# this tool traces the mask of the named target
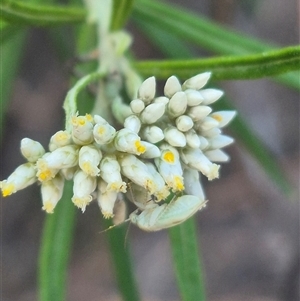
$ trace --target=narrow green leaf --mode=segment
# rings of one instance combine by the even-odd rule
[[[125,24],[132,10],[134,0],[113,0],[113,13],[112,17],[111,30],[113,31],[121,29]]]
[[[44,5],[40,5],[15,1],[3,1],[0,5],[0,13],[1,19],[9,22],[16,25],[48,26],[60,25],[63,24],[83,22],[85,19],[86,12],[82,8],[56,6]]]
[[[205,301],[204,277],[202,273],[203,269],[201,265],[198,252],[197,237],[195,223],[195,218],[191,218],[180,225],[170,228],[168,231],[170,239],[173,260],[177,282],[178,283],[182,301]]]
[[[23,45],[26,37],[27,31],[21,30],[0,46],[0,56],[1,60],[0,67],[0,129],[0,144],[2,141],[2,136],[4,133],[4,122],[5,116],[10,98],[11,93],[15,77],[17,73],[19,65],[22,55]]]
[[[116,278],[120,292],[124,301],[137,301],[141,300],[139,294],[136,282],[134,275],[129,243],[126,239],[126,235],[127,229],[126,225],[122,225],[113,228],[107,231],[106,232],[107,237],[109,244],[111,257],[115,271]],[[108,229],[112,224],[110,220],[103,220],[106,228]]]
[[[65,301],[66,285],[66,280],[67,268],[71,250],[75,221],[75,213],[76,208],[71,200],[72,194],[72,182],[66,182],[63,196],[55,209],[54,214],[46,216],[43,233],[39,258],[39,293],[40,301]]]
[[[266,52],[260,54],[241,56],[237,56],[217,57],[205,59],[179,60],[153,61],[146,61],[136,62],[134,66],[138,71],[141,74],[146,77],[154,75],[158,78],[166,78],[174,74],[186,78],[190,77],[198,73],[206,71],[211,71],[213,74],[213,78],[217,80],[225,80],[234,79],[238,80],[247,79],[255,79],[279,74],[300,69],[300,46],[294,46]]]
[[[137,0],[134,7],[133,15],[133,19],[139,26],[143,23],[154,24],[172,35],[176,35],[182,41],[189,41],[205,49],[221,54],[239,55],[253,53],[261,52],[274,49],[276,46],[245,35],[228,29],[223,25],[219,25],[201,16],[195,14],[175,5],[166,4],[161,1],[150,0]],[[274,78],[274,80],[293,88],[300,89],[299,77],[299,73],[289,73]]]

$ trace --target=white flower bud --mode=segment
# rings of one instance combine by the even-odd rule
[[[145,102],[145,104],[149,104],[154,97],[155,96],[156,88],[156,84],[155,77],[153,76],[144,81],[141,85],[138,91],[138,98]]]
[[[175,147],[184,147],[186,144],[186,140],[185,135],[176,128],[169,126],[171,127],[167,127],[164,131],[165,140],[171,145]]]
[[[218,127],[219,123],[216,119],[213,118],[208,116],[203,119],[202,122],[200,122],[194,125],[194,128],[198,131],[206,131],[210,130],[215,127]]]
[[[35,162],[41,157],[45,154],[45,150],[42,145],[38,142],[28,138],[25,138],[21,140],[21,147],[20,147],[22,155],[30,162]]]
[[[142,131],[142,137],[146,140],[151,143],[156,143],[164,139],[164,134],[162,130],[162,129],[157,126],[146,126]]]
[[[176,92],[170,100],[167,107],[168,109],[168,114],[172,117],[177,117],[185,113],[187,106],[187,98],[185,93],[183,92]]]
[[[53,178],[58,172],[61,169],[69,168],[78,165],[78,147],[75,145],[68,145],[58,148],[51,153],[46,153],[43,157],[38,160],[36,164],[37,168],[37,177],[41,182],[46,181]]]
[[[36,171],[36,176],[38,179],[38,180],[42,182],[47,181],[55,177],[57,173],[58,173],[60,169],[58,168],[53,168],[49,167],[47,162],[45,159],[52,153],[45,153],[43,157],[39,159],[38,160],[36,163],[37,173]]]
[[[212,111],[212,109],[210,107],[206,106],[199,105],[199,106],[190,107],[187,114],[191,117],[194,122],[201,120],[208,116]]]
[[[213,163],[203,154],[201,150],[197,149],[183,149],[181,152],[181,158],[186,165],[199,171],[209,179],[207,180],[212,180],[219,177],[219,165]]]
[[[211,138],[217,136],[221,134],[221,130],[219,128],[215,127],[208,130],[204,131],[201,131],[201,135],[207,138]]]
[[[235,117],[236,113],[236,111],[219,111],[211,114],[210,117],[214,118],[214,119],[219,122],[218,127],[221,128],[225,126]]]
[[[135,99],[130,102],[130,107],[132,111],[134,114],[138,114],[145,108],[145,104],[142,100],[138,99]]]
[[[122,181],[121,173],[121,169],[119,164],[114,155],[106,155],[102,160],[100,166],[100,175],[103,180],[107,183],[107,188],[105,188],[109,191],[123,192],[124,194],[126,191],[126,183]]]
[[[36,182],[37,178],[36,177],[36,172],[35,167],[33,163],[25,163],[16,168],[12,174],[7,178],[7,180],[0,181],[0,188],[2,191],[2,196],[5,197],[10,195],[18,191],[27,187]]]
[[[124,128],[119,131],[118,131],[116,136],[114,140],[114,144],[117,150],[121,151],[122,152],[126,152],[139,155],[145,152],[146,151],[146,147],[145,146],[141,141],[139,136],[134,132],[129,130],[129,129]]]
[[[204,105],[209,105],[213,103],[219,99],[224,93],[223,91],[216,89],[202,89],[200,92],[200,93],[204,99],[202,103]]]
[[[85,116],[73,116],[72,119],[72,138],[74,142],[75,143],[79,145],[84,145],[92,143],[94,139],[93,134],[93,124],[90,119]]]
[[[113,212],[114,206],[118,196],[118,192],[117,192],[113,190],[108,190],[107,188],[107,184],[104,180],[99,180],[98,185],[98,191],[97,198],[98,204],[105,219],[111,218],[114,216]]]
[[[173,190],[175,192],[184,190],[184,186],[183,179],[182,175],[183,173],[177,150],[171,147],[162,150],[162,153],[160,158],[155,159],[155,164],[160,174],[163,178],[167,184],[169,188]]]
[[[124,155],[120,157],[119,156],[118,160],[121,166],[121,170],[123,175],[125,176],[133,182],[140,186],[144,187],[146,189],[152,194],[155,192],[155,182],[152,175],[151,174],[148,170],[147,166],[140,160],[138,159],[133,155]]]
[[[72,141],[71,134],[66,131],[58,131],[50,138],[49,149],[51,152],[60,147],[68,145],[72,143]]]
[[[216,149],[225,147],[229,145],[234,142],[234,139],[228,136],[224,135],[219,135],[214,137],[210,139],[209,140],[209,149]]]
[[[188,106],[195,106],[201,104],[204,100],[204,98],[200,92],[192,89],[189,89],[185,91],[187,98],[187,102]]]
[[[185,133],[186,141],[187,141],[187,145],[192,148],[199,148],[201,144],[200,139],[196,132],[192,129],[190,130],[189,131]]]
[[[110,124],[106,122],[101,124],[99,123],[97,123],[94,127],[93,132],[94,138],[97,144],[101,145],[106,144],[108,144],[113,141],[114,138],[116,134],[116,132],[115,128],[110,125]]]
[[[57,176],[50,180],[42,183],[41,188],[42,201],[43,205],[42,209],[46,211],[48,213],[52,213],[58,202],[61,198],[63,194],[64,182],[64,178],[60,175],[58,174]]]
[[[183,83],[185,84],[182,85],[183,89],[184,90],[189,89],[193,89],[198,90],[202,88],[207,82],[209,79],[211,75],[211,72],[205,72],[192,77]]]
[[[170,98],[177,92],[181,91],[181,85],[177,77],[176,76],[172,76],[167,79],[164,89],[164,95]]]
[[[98,167],[101,159],[102,158],[102,154],[100,150],[93,145],[82,146],[79,152],[79,165],[82,170],[88,175],[93,176],[98,176],[100,171]]]
[[[193,127],[194,123],[190,116],[184,115],[182,115],[177,118],[176,119],[175,121],[177,129],[183,132],[185,132],[189,130]]]
[[[44,159],[47,164],[48,167],[54,169],[60,169],[72,167],[78,164],[78,153],[79,151],[78,146],[74,145],[68,145],[59,148],[48,154],[43,156],[42,159]]]
[[[219,149],[217,149],[213,150],[205,151],[205,155],[210,161],[215,162],[227,162],[229,161],[229,157],[226,153]]]
[[[74,178],[73,193],[72,202],[79,208],[84,212],[86,208],[86,207],[92,200],[93,199],[91,194],[93,193],[96,188],[96,177],[91,177],[81,170],[79,170],[75,173]]]
[[[189,168],[185,168],[183,172],[184,182],[185,188],[185,192],[186,194],[193,195],[198,197],[202,200],[205,200],[205,196],[203,191],[202,186],[200,182],[199,172],[197,170]]]
[[[169,98],[168,98],[164,96],[160,96],[160,97],[155,98],[153,102],[154,103],[164,103],[162,104],[167,105],[169,101]]]
[[[140,120],[145,124],[151,124],[155,123],[158,119],[162,117],[165,111],[165,105],[162,103],[152,103],[145,108],[140,115]]]
[[[154,158],[159,157],[161,153],[159,148],[155,145],[151,143],[144,141],[142,141],[143,145],[145,145],[146,149],[146,151],[142,154],[140,155],[142,159],[143,158],[151,159]]]
[[[132,116],[127,117],[124,122],[124,127],[136,133],[139,133],[141,126],[141,122],[139,118],[135,115],[130,115]]]
[[[170,193],[168,188],[163,178],[152,163],[146,163],[146,165],[149,171],[152,175],[155,182],[156,187],[155,190],[154,195],[157,199],[156,201],[158,202],[163,200],[167,198]]]
[[[201,136],[199,136],[200,142],[200,148],[201,150],[205,150],[209,145],[209,143],[207,139]]]

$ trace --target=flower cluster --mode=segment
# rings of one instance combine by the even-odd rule
[[[192,195],[204,199],[199,177],[199,172],[211,180],[219,176],[219,165],[214,162],[227,162],[228,156],[220,149],[232,143],[233,139],[222,134],[221,129],[229,123],[235,115],[235,111],[225,111],[213,112],[209,105],[216,101],[223,95],[222,91],[215,89],[202,89],[210,77],[210,72],[200,74],[189,79],[182,85],[174,75],[169,78],[164,87],[164,96],[156,97],[156,82],[153,76],[143,82],[138,92],[137,98],[131,101],[130,106],[132,114],[125,119],[123,128],[118,131],[100,115],[73,116],[71,120],[71,131],[60,131],[51,136],[48,153],[39,142],[26,138],[21,141],[21,152],[28,162],[19,166],[7,179],[0,182],[0,186],[4,198],[36,182],[41,184],[43,208],[47,213],[52,213],[62,195],[65,180],[74,180],[72,202],[83,211],[95,197],[105,218],[112,218],[115,202],[120,193],[126,193],[129,183],[133,183],[147,193],[156,203],[166,199],[170,193]]]

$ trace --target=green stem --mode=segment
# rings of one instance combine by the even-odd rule
[[[189,77],[204,71],[211,71],[213,74],[213,78],[219,80],[238,79],[255,79],[279,74],[300,69],[300,46],[291,46],[279,50],[275,50],[253,55],[238,56],[218,57],[203,59],[177,60],[151,61],[142,61],[134,63],[135,68],[145,77],[153,75],[159,78],[166,78],[174,74],[183,77]]]
[[[78,95],[82,90],[86,88],[87,85],[94,81],[104,77],[106,73],[100,72],[95,72],[90,74],[89,74],[79,80],[68,93],[64,102],[63,108],[64,108],[66,116],[66,129],[69,130],[71,125],[69,124],[71,117],[75,115],[77,111],[77,99]]]

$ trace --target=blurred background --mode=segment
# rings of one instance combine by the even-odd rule
[[[292,199],[287,199],[266,175],[238,141],[227,150],[231,157],[231,162],[222,166],[220,179],[205,183],[205,190],[209,202],[206,209],[197,214],[198,233],[209,301],[299,301],[299,193],[299,93],[266,79],[249,81],[226,81],[216,83],[225,91],[227,97],[235,104],[240,115],[271,150],[294,188]],[[31,29],[28,35],[5,122],[4,141],[1,152],[1,179],[5,178],[20,164],[24,162],[19,150],[20,141],[24,136],[39,141],[46,147],[52,134],[63,127],[63,116],[62,104],[69,86],[67,64],[60,62],[47,31],[40,29]],[[28,301],[37,300],[36,277],[39,246],[45,213],[41,211],[40,188],[34,185],[1,201],[2,278],[2,301]],[[280,46],[300,44],[297,0],[223,0],[173,1],[238,31]],[[69,271],[68,290],[68,300],[75,301],[85,300],[94,301],[99,300],[116,301],[120,299],[114,278],[105,233],[99,233],[103,229],[97,204],[91,204],[83,215],[78,209],[76,231]],[[131,225],[128,234],[137,278],[143,301],[180,301],[173,273],[167,232],[146,233]],[[134,35],[134,52],[138,58],[157,58],[161,55],[132,23],[127,27]]]

